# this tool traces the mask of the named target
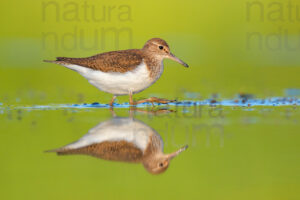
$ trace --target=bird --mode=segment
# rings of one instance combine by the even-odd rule
[[[165,40],[158,38],[152,38],[146,42],[142,49],[134,49],[114,51],[102,53],[90,57],[80,58],[58,57],[54,60],[44,60],[44,62],[59,64],[77,72],[88,80],[88,82],[100,90],[114,95],[108,105],[112,107],[117,97],[123,95],[129,95],[129,104],[133,106],[142,103],[149,102],[153,104],[154,102],[159,103],[168,103],[173,101],[156,97],[152,97],[138,101],[133,101],[133,95],[144,90],[156,82],[161,76],[164,70],[163,59],[170,59],[175,61],[188,68],[189,66],[170,52],[169,46]]]
[[[131,163],[142,163],[145,169],[150,173],[155,175],[164,172],[169,166],[171,160],[182,152],[187,149],[187,145],[172,153],[167,154],[163,153],[163,148],[164,144],[160,135],[152,128],[141,121],[131,117],[117,117],[117,116],[100,123],[93,128],[89,130],[87,134],[86,134],[78,140],[72,143],[56,149],[45,151],[48,152],[55,152],[59,155],[72,155],[76,154],[83,155],[87,155],[106,160]]]

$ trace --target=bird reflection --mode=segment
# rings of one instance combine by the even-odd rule
[[[187,145],[172,153],[167,154],[163,153],[163,141],[161,137],[154,129],[142,122],[134,118],[128,118],[114,117],[111,119],[100,123],[89,131],[88,133],[78,140],[72,143],[57,149],[51,150],[49,152],[55,152],[59,155],[63,155],[80,154],[93,156],[105,160],[134,163],[142,163],[145,169],[152,174],[159,174],[165,171],[168,167],[171,160],[187,148]]]

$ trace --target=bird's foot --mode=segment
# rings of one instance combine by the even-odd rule
[[[149,102],[150,104],[151,102],[154,107],[154,103],[158,103],[167,104],[172,102],[176,102],[176,100],[171,100],[160,98],[154,97],[150,97],[150,98],[137,101],[133,102],[131,102],[131,105],[135,105],[148,102]]]

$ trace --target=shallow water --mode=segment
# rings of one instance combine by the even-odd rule
[[[241,107],[264,106],[296,106],[300,105],[300,99],[293,97],[271,97],[273,98],[259,99],[255,99],[241,98],[221,100],[220,101],[213,99],[201,100],[203,101],[197,100],[189,100],[179,101],[175,100],[167,104],[157,103],[142,103],[135,106],[141,108],[153,108],[153,106],[159,106],[176,107],[181,107],[202,106],[206,105],[213,106],[226,106]],[[34,109],[38,109],[42,110],[47,109],[75,108],[110,108],[109,104],[94,102],[95,103],[72,104],[57,104],[43,105],[21,106],[9,106],[6,108],[23,109],[30,110]],[[130,108],[131,106],[127,102],[122,104],[114,103],[114,108]]]
[[[158,200],[162,199],[245,200],[298,200],[300,184],[300,131],[300,91],[299,22],[294,11],[300,7],[300,0],[256,1],[176,1],[171,0],[133,1],[72,1],[68,0],[52,1],[29,1],[11,0],[1,2],[0,61],[0,199],[60,200],[105,199],[145,199]],[[185,68],[171,60],[164,60],[164,72],[159,80],[144,91],[133,96],[135,100],[153,97],[179,100],[169,105],[157,105],[143,104],[130,111],[128,96],[118,97],[113,112],[107,104],[113,96],[100,91],[79,74],[64,67],[41,61],[51,60],[58,56],[73,57],[86,57],[105,52],[125,49],[142,48],[146,41],[153,37],[159,37],[166,40],[172,52],[191,67]],[[169,168],[163,174],[153,175],[146,170],[140,162],[136,164],[106,160],[109,153],[119,153],[113,147],[97,157],[86,155],[58,155],[45,151],[58,148],[82,138],[97,125],[113,120],[117,116],[138,121],[147,130],[154,129],[162,138],[165,153],[173,152],[186,145],[187,149],[171,161]],[[126,155],[115,159],[127,160]],[[113,127],[107,126],[108,130],[116,131]]]
[[[1,141],[1,179],[2,196],[8,199],[21,199],[25,198],[36,199],[90,199],[95,198],[112,199],[116,198],[129,199],[133,198],[154,199],[169,198],[176,199],[200,197],[204,199],[297,199],[299,195],[298,189],[300,185],[298,170],[300,166],[299,155],[300,137],[299,133],[300,123],[300,115],[297,98],[292,103],[286,106],[270,104],[257,106],[246,104],[233,106],[229,105],[220,105],[223,101],[207,103],[212,105],[203,105],[199,103],[193,103],[151,107],[146,105],[130,110],[126,105],[118,106],[112,111],[97,104],[68,105],[22,106],[2,105],[0,112],[1,125],[0,129]],[[160,175],[153,175],[147,172],[141,164],[110,161],[84,155],[58,156],[54,153],[45,153],[45,151],[63,146],[79,139],[99,123],[111,120],[113,116],[137,119],[153,129],[161,136],[164,143],[164,152],[170,153],[185,145],[189,145],[188,149],[172,160],[168,169]]]

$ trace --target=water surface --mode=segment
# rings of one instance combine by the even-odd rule
[[[299,173],[300,117],[299,107],[295,105],[277,106],[233,106],[193,104],[189,106],[157,106],[153,108],[144,106],[132,111],[127,108],[115,108],[113,112],[107,108],[88,106],[58,106],[49,105],[45,107],[2,105],[0,114],[1,124],[0,128],[1,144],[1,181],[2,195],[7,199],[21,199],[25,198],[36,199],[93,199],[97,198],[112,199],[118,198],[127,199],[137,198],[148,199],[157,199],[168,198],[175,199],[190,198],[219,199],[297,199],[299,195],[298,189],[300,185]],[[112,119],[113,116],[128,117],[133,117],[155,130],[164,139],[164,152],[171,152],[185,145],[189,145],[188,149],[173,160],[167,170],[159,175],[153,175],[147,172],[141,165],[123,162],[114,162],[83,155],[59,156],[53,153],[45,153],[45,151],[65,145],[80,138],[99,123]]]

